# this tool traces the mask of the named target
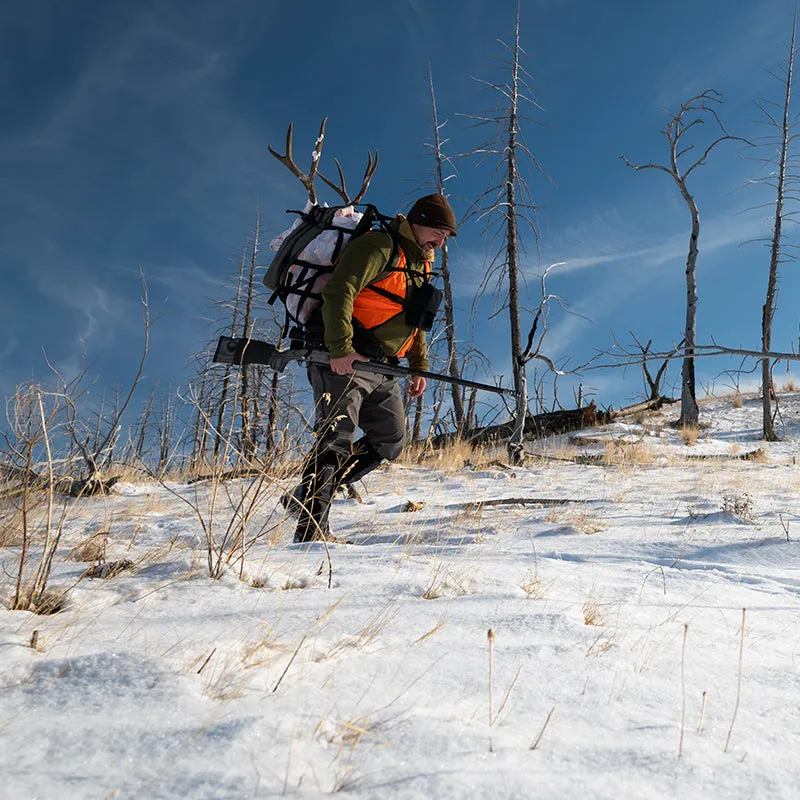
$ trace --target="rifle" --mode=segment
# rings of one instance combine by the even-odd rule
[[[220,336],[213,359],[214,363],[242,366],[248,364],[263,364],[278,372],[282,372],[292,362],[322,365],[329,365],[330,357],[327,352],[309,347],[280,350],[270,343],[252,339]],[[355,370],[391,376],[406,377],[416,376],[452,384],[489,391],[503,395],[515,397],[516,393],[513,389],[452,377],[442,374],[408,368],[375,361],[357,361],[352,364]]]

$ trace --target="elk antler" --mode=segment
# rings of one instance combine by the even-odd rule
[[[268,146],[269,152],[295,175],[306,190],[311,204],[317,204],[317,197],[314,182],[317,175],[342,198],[346,205],[358,204],[365,196],[378,165],[378,154],[377,149],[374,155],[368,149],[368,162],[363,176],[361,188],[355,197],[351,200],[347,190],[343,170],[339,161],[334,159],[339,175],[339,184],[334,183],[318,172],[327,121],[327,117],[322,120],[319,133],[312,155],[312,164],[307,174],[302,172],[294,162],[292,154],[292,144],[293,124],[289,124],[286,136],[286,151],[283,156]]]
[[[338,159],[334,159],[339,175],[339,185],[335,184],[320,173],[319,175],[323,182],[339,194],[347,205],[359,203],[365,196],[378,165],[378,152],[377,149],[373,158],[372,151],[368,150],[368,162],[363,176],[361,188],[355,198],[351,200],[347,191],[343,170]]]
[[[292,154],[292,142],[293,124],[289,124],[286,136],[286,151],[284,155],[279,154],[268,145],[269,152],[292,172],[307,191],[310,202],[316,206],[317,200],[314,182],[318,169],[324,138],[325,128],[327,121],[327,117],[322,120],[319,133],[312,155],[312,164],[307,174],[302,172],[294,162]]]

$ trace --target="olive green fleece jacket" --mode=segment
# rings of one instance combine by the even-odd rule
[[[392,239],[388,234],[378,231],[369,231],[348,244],[322,293],[323,300],[322,311],[326,346],[332,358],[341,358],[356,351],[353,341],[354,334],[352,316],[354,299],[363,288],[376,280],[387,267],[393,251]],[[388,356],[395,356],[412,335],[414,341],[406,354],[411,369],[429,370],[425,332],[406,325],[405,315],[401,314],[368,331]],[[411,227],[403,215],[398,215],[389,225],[406,257],[406,268],[410,270],[409,277],[414,286],[423,283],[425,253],[415,240]]]

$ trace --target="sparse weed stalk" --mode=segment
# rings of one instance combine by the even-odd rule
[[[407,448],[397,462],[406,466],[424,465],[438,468],[446,472],[458,471],[469,465],[474,466],[485,463],[489,460],[485,450],[462,440],[458,440],[449,444],[445,447],[434,449],[425,444],[415,444]]]
[[[105,561],[109,535],[109,531],[104,530],[90,535],[70,550],[69,558],[74,561],[88,563],[93,563]]]
[[[604,456],[604,463],[609,466],[645,465],[655,463],[656,455],[641,439],[634,442],[616,441],[610,441],[605,445]]]
[[[392,624],[398,613],[398,608],[391,603],[380,610],[369,619],[357,633],[346,637],[336,643],[327,651],[316,658],[317,662],[334,659],[349,650],[362,650],[375,642]]]
[[[223,576],[226,566],[238,563],[238,577],[244,580],[246,553],[257,542],[277,535],[279,524],[270,514],[260,525],[255,522],[276,480],[262,467],[253,478],[238,478],[236,484],[230,485],[227,480],[235,477],[225,467],[234,457],[240,463],[247,463],[246,457],[234,447],[232,432],[235,419],[231,418],[229,431],[220,434],[204,410],[199,409],[209,430],[223,442],[223,449],[210,474],[193,483],[193,497],[188,497],[167,485],[162,477],[150,473],[161,485],[187,505],[198,519],[205,537],[209,575],[215,579]]]
[[[597,602],[593,598],[589,598],[583,605],[583,614],[584,624],[588,626],[598,626],[601,624],[599,610]]]
[[[2,460],[2,473],[9,483],[2,488],[2,519],[19,524],[19,535],[12,539],[20,548],[15,584],[10,604],[11,610],[26,610],[47,614],[54,613],[63,607],[65,592],[47,590],[54,560],[72,502],[68,496],[61,501],[56,498],[56,467],[55,442],[63,432],[65,399],[62,395],[48,392],[34,382],[21,386],[7,402],[8,431],[2,434],[5,444]],[[42,537],[42,545],[35,568],[29,563],[37,534]]]
[[[203,692],[210,700],[227,701],[241,697],[246,690],[249,680],[244,675],[242,666],[233,659],[229,658],[209,671],[207,670],[209,676]]]
[[[527,596],[532,599],[540,599],[544,597],[545,593],[545,587],[540,577],[536,574],[534,570],[530,570],[520,585],[520,587]]]
[[[565,510],[555,507],[546,514],[545,520],[551,524],[569,527],[585,535],[594,535],[606,529],[606,524],[596,516],[584,511],[577,509]]]
[[[456,575],[449,564],[436,560],[432,567],[428,585],[422,594],[422,598],[428,600],[434,600],[446,594],[450,596],[468,595],[468,580],[463,576]]]

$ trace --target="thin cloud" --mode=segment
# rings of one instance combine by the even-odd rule
[[[704,37],[702,47],[694,51],[689,71],[685,55],[675,55],[657,80],[656,98],[659,106],[669,107],[687,100],[711,87],[723,90],[730,85],[749,85],[754,88],[765,83],[763,67],[772,65],[776,60],[776,53],[782,58],[784,49],[788,53],[788,35],[794,3],[786,0],[762,0],[744,11],[750,16],[745,22],[738,18],[736,29],[727,29],[725,18],[717,20],[717,25],[725,29],[723,34]]]

